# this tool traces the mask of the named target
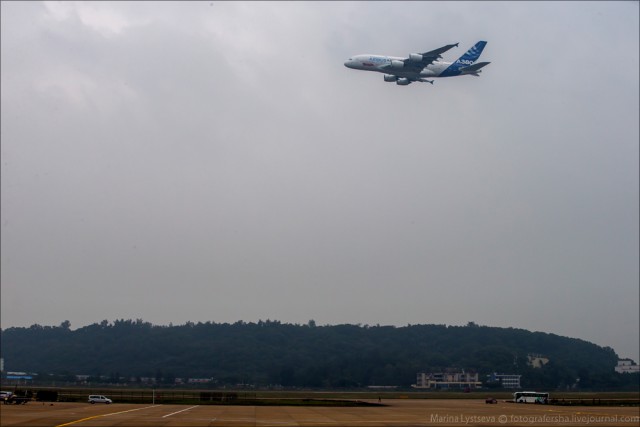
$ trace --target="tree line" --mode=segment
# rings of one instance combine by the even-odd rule
[[[451,367],[479,372],[481,381],[492,372],[522,375],[521,384],[526,388],[565,389],[638,389],[638,374],[618,374],[613,370],[619,358],[613,349],[578,339],[520,329],[479,326],[472,322],[465,326],[429,325],[379,326],[343,324],[319,326],[312,320],[305,324],[290,324],[272,320],[234,323],[188,322],[182,325],[153,325],[140,319],[132,320],[121,319],[111,322],[106,320],[73,330],[68,320],[57,326],[34,325],[24,328],[13,327],[1,331],[0,350],[7,370],[71,376],[81,374],[97,378],[107,376],[113,379],[150,377],[169,384],[177,378],[214,378],[217,385],[252,384],[258,386],[278,385],[284,387],[353,388],[377,385],[408,387],[415,382],[417,372],[437,372]],[[531,367],[527,356],[532,353],[545,355],[550,361],[541,368]]]

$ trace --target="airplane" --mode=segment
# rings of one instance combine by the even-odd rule
[[[481,68],[491,63],[487,62],[475,63],[486,45],[487,41],[479,41],[462,56],[453,63],[437,61],[442,58],[441,54],[458,45],[458,43],[449,45],[424,53],[413,53],[405,58],[366,54],[357,55],[350,58],[343,64],[348,68],[359,70],[374,71],[384,73],[384,82],[394,82],[398,85],[405,86],[415,82],[425,82],[433,84],[434,81],[426,78],[447,77],[466,75],[480,76]]]

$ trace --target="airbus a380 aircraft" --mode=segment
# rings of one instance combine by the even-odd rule
[[[427,80],[427,78],[460,76],[458,75],[470,75],[479,76],[480,69],[491,62],[485,62],[475,63],[482,52],[487,42],[479,41],[461,57],[453,63],[437,61],[442,58],[441,54],[458,45],[458,43],[446,46],[424,53],[414,53],[405,58],[364,54],[351,57],[344,64],[347,68],[385,73],[384,82],[395,82],[399,85],[408,85],[413,82],[427,82],[433,84],[433,80]]]

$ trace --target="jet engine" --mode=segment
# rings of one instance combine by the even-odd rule
[[[394,75],[386,74],[384,76],[384,81],[387,82],[394,82],[398,80],[398,77]]]
[[[396,82],[397,85],[409,85],[411,83],[409,79],[405,78],[398,78]]]
[[[391,66],[394,68],[403,68],[404,66],[404,62],[399,60],[392,60],[391,62]]]
[[[414,53],[409,55],[409,58],[413,61],[419,62],[422,61],[423,57],[421,54],[416,54]]]

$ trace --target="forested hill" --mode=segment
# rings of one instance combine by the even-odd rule
[[[74,330],[67,321],[56,327],[34,325],[27,328],[9,328],[1,331],[1,351],[6,370],[53,374],[110,375],[114,377],[152,377],[171,384],[175,378],[215,378],[218,384],[244,384],[316,387],[364,387],[370,385],[395,385],[408,387],[415,382],[417,372],[456,368],[479,372],[481,381],[491,372],[522,374],[523,387],[565,387],[575,385],[578,377],[580,388],[615,388],[629,383],[629,378],[613,372],[618,359],[613,349],[577,339],[519,329],[478,326],[472,322],[466,326],[427,325],[389,326],[334,325],[318,326],[312,321],[305,325],[289,324],[271,321],[224,323],[191,323],[175,326],[156,326],[141,320],[118,320],[112,323],[104,321]],[[535,369],[529,365],[527,356],[532,353],[544,355],[550,360],[544,367]]]

